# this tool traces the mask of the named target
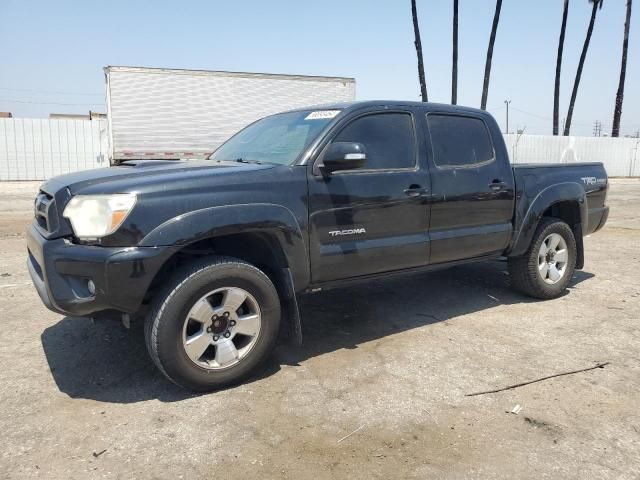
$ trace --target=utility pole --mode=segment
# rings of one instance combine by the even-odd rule
[[[506,106],[506,132],[508,135],[509,131],[509,106],[511,102],[511,100],[504,100],[504,102]]]
[[[595,137],[599,137],[601,136],[602,126],[601,122],[597,120],[596,120],[594,124],[593,136]]]

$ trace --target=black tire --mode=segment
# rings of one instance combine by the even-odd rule
[[[193,262],[176,272],[155,296],[145,323],[145,339],[150,356],[161,372],[174,383],[184,388],[201,392],[212,391],[238,383],[247,378],[256,367],[263,362],[273,349],[278,334],[281,314],[279,298],[273,283],[261,270],[250,264],[238,259],[227,257],[214,257]],[[261,316],[261,327],[255,343],[245,356],[231,366],[217,370],[206,369],[193,362],[188,356],[183,345],[183,326],[190,309],[202,296],[215,289],[228,287],[241,288],[252,295],[259,305]]]
[[[573,275],[575,268],[577,248],[574,234],[568,224],[556,218],[543,218],[537,228],[529,248],[524,255],[517,257],[508,257],[508,267],[512,287],[521,292],[533,297],[543,299],[551,299],[559,297],[566,289]],[[538,263],[538,256],[542,243],[550,234],[558,234],[563,238],[567,246],[568,258],[563,275],[554,285],[546,283],[539,272]]]

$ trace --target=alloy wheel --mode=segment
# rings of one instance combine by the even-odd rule
[[[256,344],[261,328],[261,312],[257,301],[250,293],[241,288],[235,287],[224,287],[211,291],[199,299],[191,308],[184,322],[182,337],[182,341],[185,352],[191,361],[200,367],[210,370],[218,370],[227,368],[236,364],[244,358]]]
[[[555,284],[561,280],[566,273],[569,256],[566,242],[562,236],[556,233],[552,233],[545,238],[540,247],[538,257],[538,270],[540,275],[544,282],[551,285]]]

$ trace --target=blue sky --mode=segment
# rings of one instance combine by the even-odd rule
[[[311,2],[296,0],[246,1],[176,1],[0,0],[0,111],[10,111],[21,117],[46,117],[50,112],[71,113],[105,109],[103,65],[124,65],[322,75],[352,76],[357,80],[357,99],[419,99],[419,89],[409,0],[327,0]],[[510,129],[526,127],[527,133],[551,133],[551,122],[556,49],[561,19],[562,0],[542,0],[535,2],[504,0],[494,55],[488,108],[504,126],[504,99],[511,98]],[[604,131],[610,131],[619,72],[625,7],[625,0],[606,0],[598,16],[576,104],[572,134],[591,135],[595,120],[602,122]],[[494,0],[460,0],[459,104],[479,107],[486,49],[495,5]],[[446,103],[450,101],[452,0],[417,0],[430,100]],[[640,4],[636,5],[632,16],[628,67],[621,133],[630,135],[640,128]],[[565,113],[590,13],[588,0],[571,0],[562,77],[561,117]]]

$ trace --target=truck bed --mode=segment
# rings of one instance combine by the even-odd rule
[[[558,163],[544,163],[536,164],[532,163],[512,165],[516,185],[517,197],[515,216],[515,225],[519,226],[534,202],[540,197],[545,195],[549,186],[557,189],[559,184],[568,192],[578,188],[584,191],[584,206],[586,210],[588,221],[586,225],[582,225],[583,234],[587,235],[596,231],[606,222],[608,210],[605,205],[608,188],[608,178],[602,163],[595,162],[566,164]]]

